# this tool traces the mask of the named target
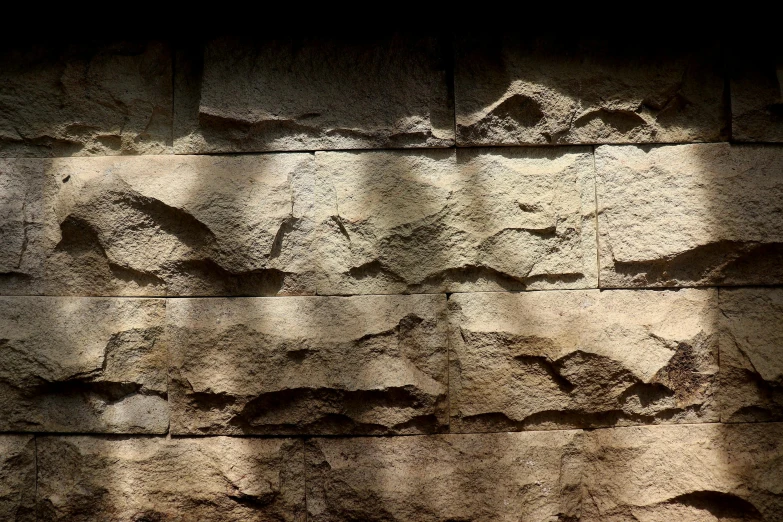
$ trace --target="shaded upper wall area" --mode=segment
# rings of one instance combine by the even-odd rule
[[[782,55],[768,44],[739,45],[716,38],[667,38],[666,42],[639,43],[639,38],[522,37],[511,34],[332,34],[274,35],[270,37],[169,37],[131,41],[66,39],[44,42],[0,42],[0,157],[37,157],[139,154],[194,154],[468,146],[710,142],[725,141],[779,142],[783,140]]]

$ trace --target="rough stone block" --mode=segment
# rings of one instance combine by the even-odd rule
[[[588,148],[559,149],[484,149],[452,151],[336,152],[317,153],[316,212],[319,220],[318,251],[321,272],[317,286],[319,294],[369,294],[480,291],[597,287],[597,282],[593,161]]]
[[[174,434],[262,434],[423,433],[441,431],[448,425],[447,396],[447,335],[445,295],[408,296],[308,297],[240,299],[170,299],[167,318],[170,371],[171,429]]]
[[[720,356],[721,370],[721,416],[723,422],[783,421],[783,289],[748,288],[744,289],[720,289],[721,327]]]
[[[447,70],[447,46],[433,38],[394,36],[364,41],[312,38],[252,42],[229,39],[215,40],[207,43],[201,55],[194,49],[182,50],[183,61],[177,72],[178,110],[184,111],[177,119],[175,126],[175,150],[179,153],[233,152],[362,148],[445,147],[454,144],[453,113]]]
[[[731,94],[731,110],[732,140],[744,142],[783,142],[783,53],[771,54],[764,49],[754,48],[736,51],[732,59],[730,88]]]
[[[686,289],[678,291],[586,291],[455,294],[450,297],[450,383],[451,431],[465,432],[556,429],[656,423],[718,422],[718,409],[714,399],[718,369],[718,348],[714,325],[718,312],[716,291]]]
[[[250,439],[217,437],[196,439],[67,437],[40,437],[38,444],[38,511],[40,520],[65,521],[137,521],[190,520],[222,522],[269,521],[304,521],[304,465],[302,442],[283,439]]]
[[[246,295],[311,294],[316,290],[310,248],[313,225],[309,216],[312,197],[313,154],[281,154],[231,157],[150,156],[129,158],[74,158],[54,160],[48,174],[61,182],[54,196],[57,224],[51,232],[57,246],[49,253],[46,270],[48,294],[74,295]]]
[[[20,45],[15,49],[0,49],[0,157],[34,157],[139,154],[158,154],[170,151],[172,131],[172,77],[171,54],[168,45],[160,42],[124,42],[69,45]]]
[[[0,297],[0,431],[132,433],[165,433],[168,428],[168,415],[165,349],[158,339],[163,330],[165,317],[164,300],[140,299],[30,297]]]
[[[53,222],[55,216],[45,203],[46,182],[44,161],[33,159],[0,159],[0,294],[11,295],[33,295],[41,292],[44,275],[44,261],[47,250],[54,247],[45,235],[47,224]]]
[[[543,433],[512,433],[477,435],[445,435],[389,438],[317,439],[307,442],[307,502],[308,520],[314,522],[355,520],[370,521],[413,521],[566,520],[558,517],[569,509],[564,503],[573,496],[566,490],[573,478],[565,457],[577,433],[563,431]]]
[[[601,288],[722,285],[773,284],[783,283],[783,148],[766,146],[731,146],[725,143],[666,146],[646,148],[630,146],[603,146],[596,149],[596,164]]]
[[[511,36],[482,35],[458,39],[455,72],[456,138],[460,146],[555,144],[697,142],[724,140],[726,124],[724,114],[724,83],[719,47],[672,45],[670,49],[662,48],[660,40],[647,47],[625,41],[603,43],[560,40],[556,42],[537,41]]]
[[[35,442],[32,436],[24,435],[0,435],[0,519],[10,522],[35,522],[36,468]]]
[[[783,425],[770,423],[725,426],[716,424],[626,428],[595,430],[585,437],[582,494],[579,516],[571,519],[587,522],[636,520],[645,522],[766,521],[779,521],[783,512],[782,482],[783,450]]]

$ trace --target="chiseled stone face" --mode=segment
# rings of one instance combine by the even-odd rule
[[[593,165],[589,148],[562,149],[486,149],[449,151],[325,152],[316,154],[317,172],[316,205],[319,224],[318,255],[321,273],[317,285],[319,294],[371,294],[508,290],[597,287]]]
[[[448,425],[447,396],[446,296],[420,295],[416,296],[388,296],[207,299],[180,299],[168,301],[167,337],[170,365],[171,430],[175,434],[342,434],[429,433],[443,430]]]
[[[448,47],[436,39],[397,36],[367,41],[296,39],[256,42],[227,39],[209,41],[202,51],[182,52],[183,61],[177,72],[178,99],[175,150],[180,153],[236,152],[362,148],[445,147],[454,144],[452,104],[446,69]]]
[[[720,356],[721,368],[721,416],[723,422],[783,421],[783,290],[778,288],[720,289],[721,327]]]
[[[36,522],[35,506],[36,482],[36,466],[35,443],[32,436],[26,435],[0,435],[0,519],[11,522]]]
[[[596,163],[601,280],[601,288],[613,287],[774,284],[783,282],[783,149],[763,146],[716,144],[692,144],[654,147],[619,146],[601,146],[596,149]]]
[[[23,44],[0,52],[0,139],[0,157],[37,157],[167,153],[171,150],[172,116],[172,75],[171,54],[168,45],[158,42],[126,42],[105,44],[41,45],[27,46]]]
[[[731,110],[732,140],[744,142],[783,142],[783,53],[775,56],[757,48],[737,52],[732,61],[732,70],[730,87],[731,93]]]
[[[314,439],[306,443],[308,520],[314,522],[356,520],[375,521],[514,520],[560,520],[559,515],[574,511],[572,486],[579,472],[571,469],[567,454],[576,450],[572,445],[577,432],[562,431],[541,433],[511,433],[476,435],[446,435],[384,438],[354,438]]]
[[[312,187],[313,157],[310,153],[229,157],[151,156],[131,158],[74,158],[53,160],[48,176],[61,181],[54,196],[57,226],[50,227],[56,246],[48,256],[46,272],[48,293],[87,295],[243,295],[308,294],[315,291],[310,249],[312,225],[309,215]]]
[[[666,49],[638,46],[626,41],[611,43],[525,41],[513,36],[481,35],[457,40],[455,79],[456,130],[458,145],[588,144],[593,143],[658,143],[716,141],[723,139],[725,126],[722,67],[718,46],[683,51],[679,48]]]
[[[141,299],[53,297],[0,297],[0,431],[127,433],[166,433],[169,421],[168,415],[165,347],[158,341],[164,327],[165,305],[163,300]]]
[[[215,437],[195,439],[66,437],[39,437],[38,444],[38,512],[41,520],[88,521],[196,520],[213,522],[278,521],[304,522],[304,462],[301,442],[284,439],[250,439]]]
[[[678,291],[586,291],[455,294],[450,297],[450,396],[452,432],[464,432],[555,429],[674,422],[718,422],[718,411],[713,399],[716,384],[718,347],[713,325],[718,312],[716,291],[687,289]]]
[[[47,250],[55,247],[47,239],[45,232],[47,224],[53,221],[53,214],[45,203],[44,195],[47,185],[45,175],[45,161],[33,159],[0,159],[0,294],[33,294],[40,293],[44,275],[44,260]]]
[[[783,424],[767,423],[724,426],[717,424],[639,427],[592,431],[584,437],[584,462],[580,521],[636,520],[644,522],[767,521],[779,520],[783,509],[781,490],[783,459]]]

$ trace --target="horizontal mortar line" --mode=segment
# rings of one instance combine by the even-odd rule
[[[349,438],[358,439],[383,439],[405,437],[429,437],[526,433],[542,434],[547,433],[559,433],[571,431],[589,432],[599,430],[631,429],[644,428],[662,428],[712,426],[750,426],[783,425],[783,421],[773,421],[727,423],[721,422],[687,423],[643,424],[624,426],[608,426],[585,428],[575,428],[548,430],[492,431],[450,432],[406,434],[379,434],[375,435],[357,434],[302,434],[280,435],[258,434],[165,434],[119,433],[77,432],[0,432],[0,436],[28,436],[87,437],[120,439],[137,438],[152,438],[166,440],[179,440],[202,439],[224,437],[250,439],[343,439]]]

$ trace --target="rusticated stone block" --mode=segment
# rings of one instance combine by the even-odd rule
[[[582,499],[578,517],[572,519],[586,522],[635,520],[647,522],[762,521],[779,521],[783,512],[783,498],[780,493],[783,480],[780,470],[783,466],[783,424],[768,423],[725,426],[717,424],[639,427],[596,430],[585,436]]]
[[[87,295],[248,295],[311,294],[315,289],[310,247],[313,226],[309,215],[312,198],[313,157],[310,153],[229,157],[150,156],[129,158],[86,158],[54,160],[48,175],[61,181],[54,197],[58,225],[51,232],[57,246],[49,253],[46,267],[47,293]]]
[[[596,156],[601,288],[766,284],[783,283],[783,147],[716,144],[697,144],[645,148],[630,146],[603,146],[596,149]]]
[[[319,294],[372,294],[572,288],[597,287],[593,161],[588,148],[563,149],[485,149],[452,151],[340,152],[317,153],[316,210],[319,222],[318,251],[321,272],[317,286]]]
[[[0,52],[0,157],[35,157],[134,154],[158,154],[170,151],[172,128],[172,78],[171,55],[168,45],[158,42],[122,42],[89,44],[20,46]]]
[[[174,434],[258,434],[423,433],[439,431],[448,426],[446,296],[420,295],[410,296],[309,297],[238,299],[180,299],[168,301],[167,330],[170,370],[171,429]]]
[[[29,295],[39,293],[43,282],[44,272],[44,261],[46,252],[55,246],[45,235],[47,224],[54,221],[54,213],[46,206],[44,195],[47,184],[45,174],[45,162],[33,159],[0,159],[0,294]]]
[[[721,329],[720,354],[721,370],[721,417],[723,422],[783,421],[783,289],[770,289],[754,288],[750,289],[720,289]]]
[[[38,448],[38,512],[40,520],[93,521],[195,520],[220,522],[271,521],[304,521],[304,465],[302,442],[283,439],[251,439],[218,437],[195,439],[64,437],[39,437]]]
[[[556,429],[654,423],[717,422],[719,418],[714,399],[718,369],[718,346],[713,324],[718,313],[716,291],[687,289],[678,291],[586,291],[454,294],[450,298],[450,399],[452,431],[463,432]]]
[[[404,147],[446,147],[454,144],[452,104],[446,67],[448,49],[435,38],[396,36],[362,41],[331,39],[295,39],[254,42],[226,39],[207,42],[202,55],[191,48],[180,53],[184,59],[177,72],[178,115],[175,125],[175,150],[180,153],[192,153]]]
[[[383,438],[316,439],[306,443],[308,520],[314,522],[355,520],[370,521],[412,521],[566,520],[559,516],[574,509],[567,504],[575,497],[569,488],[578,476],[578,470],[571,470],[567,454],[574,451],[572,444],[577,432],[562,431],[542,433],[512,433],[477,435],[447,435]]]
[[[168,416],[165,348],[158,340],[164,328],[165,304],[163,300],[141,299],[30,297],[0,297],[0,431],[131,433],[165,433],[168,428]]]
[[[689,142],[718,141],[724,138],[725,130],[722,65],[718,47],[672,45],[670,49],[662,48],[659,41],[647,48],[626,41],[601,43],[560,39],[556,42],[536,41],[515,36],[479,35],[458,39],[455,74],[456,130],[457,143],[462,146],[493,145]]]
[[[10,522],[35,522],[36,466],[35,443],[32,436],[22,435],[0,435],[0,519]]]
[[[730,87],[731,93],[731,110],[732,140],[744,142],[783,142],[783,53],[773,54],[765,51],[765,49],[754,48],[735,51],[731,60],[732,66]]]

